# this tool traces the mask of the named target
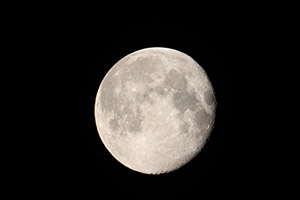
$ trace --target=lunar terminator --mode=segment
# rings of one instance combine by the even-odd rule
[[[143,49],[132,53],[124,57],[111,68],[102,81],[96,96],[95,109],[95,119],[98,132],[103,143],[110,153],[123,165],[138,172],[149,174],[157,174],[166,173],[178,169],[187,163],[198,154],[204,145],[213,128],[215,116],[216,102],[212,85],[202,67],[188,55],[173,49],[156,47]]]

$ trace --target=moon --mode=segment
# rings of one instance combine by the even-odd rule
[[[191,57],[179,51],[168,48],[155,47],[138,50],[122,58],[108,71],[101,83],[96,96],[94,112],[96,125],[100,138],[111,155],[123,165],[135,171],[146,174],[158,174],[167,173],[182,167],[196,156],[204,146],[213,128],[215,119],[216,101],[214,91],[211,83],[203,68]]]

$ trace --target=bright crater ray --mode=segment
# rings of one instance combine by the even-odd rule
[[[95,110],[96,125],[101,139],[111,154],[121,163],[129,168],[142,173],[151,174],[157,174],[169,172],[179,168],[196,156],[204,145],[213,127],[215,116],[216,103],[213,88],[204,70],[189,56],[176,50],[165,48],[147,48],[135,52],[126,56],[113,66],[101,83],[96,97]]]

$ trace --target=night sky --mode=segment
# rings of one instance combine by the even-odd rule
[[[230,70],[227,66],[223,53],[229,51],[223,41],[227,39],[219,35],[221,29],[207,30],[203,29],[200,23],[175,22],[171,20],[159,21],[148,21],[144,23],[132,21],[126,21],[105,23],[78,19],[71,22],[63,21],[55,25],[55,29],[44,28],[39,36],[41,42],[37,46],[37,50],[41,49],[39,56],[40,63],[43,67],[40,71],[41,75],[39,79],[43,80],[44,86],[51,93],[45,93],[42,98],[49,98],[49,105],[47,119],[40,126],[47,136],[38,144],[42,150],[34,152],[41,160],[40,164],[33,170],[40,170],[38,180],[42,182],[52,181],[55,190],[72,191],[95,194],[100,193],[116,195],[122,192],[125,194],[142,196],[168,196],[177,197],[187,192],[193,195],[203,192],[208,195],[225,192],[224,188],[234,188],[239,180],[239,173],[244,174],[239,163],[240,154],[236,146],[237,134],[229,128],[232,120],[229,103],[229,80]],[[119,163],[108,151],[103,144],[98,134],[94,118],[94,106],[96,94],[100,84],[105,75],[112,66],[123,57],[137,50],[148,47],[166,47],[178,50],[192,57],[206,72],[214,88],[217,104],[215,126],[209,139],[205,146],[193,160],[181,168],[168,174],[156,175],[146,175],[133,171]]]

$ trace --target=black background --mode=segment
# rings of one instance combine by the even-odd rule
[[[67,89],[74,92],[67,95],[66,106],[73,101],[70,113],[66,115],[67,120],[75,118],[74,122],[70,120],[70,126],[62,136],[66,140],[61,144],[65,155],[62,159],[62,171],[58,168],[59,172],[68,174],[67,183],[84,186],[89,185],[88,189],[94,188],[97,192],[100,188],[105,192],[123,192],[134,195],[147,196],[158,196],[162,195],[171,196],[177,196],[186,192],[193,194],[203,191],[207,192],[214,188],[228,187],[228,179],[233,171],[233,165],[229,149],[232,141],[228,142],[230,137],[230,133],[227,126],[230,121],[228,111],[228,70],[222,64],[221,52],[223,47],[213,35],[203,34],[199,27],[177,22],[149,22],[133,26],[121,25],[117,27],[90,27],[85,25],[72,37],[71,46],[70,63],[69,70],[65,71],[66,76],[75,76],[67,80]],[[209,140],[205,147],[197,157],[185,166],[180,169],[170,173],[157,176],[138,173],[125,167],[110,155],[99,138],[96,128],[94,117],[94,110],[95,96],[102,79],[111,67],[121,58],[134,51],[149,47],[165,47],[177,49],[193,57],[206,71],[214,87],[218,104],[215,127]]]
[[[35,116],[37,129],[42,132],[34,141],[37,148],[32,149],[33,158],[35,165],[31,170],[36,176],[38,185],[50,193],[63,192],[67,194],[96,194],[123,195],[150,196],[167,196],[178,197],[189,194],[194,195],[221,195],[233,192],[244,187],[241,183],[249,176],[244,167],[245,163],[242,158],[247,156],[241,152],[244,144],[241,137],[237,133],[238,124],[233,129],[232,124],[234,114],[229,112],[229,98],[231,93],[229,83],[232,69],[228,63],[228,57],[231,53],[230,40],[224,33],[223,27],[213,24],[211,28],[206,28],[199,22],[187,22],[175,20],[151,20],[137,23],[134,19],[107,23],[79,19],[70,21],[66,18],[54,21],[51,19],[45,20],[35,33],[30,33],[35,42],[33,46],[39,73],[32,85],[37,89],[39,98],[44,100],[42,104],[36,103],[41,109],[41,113]],[[217,112],[215,126],[207,143],[199,155],[190,162],[176,171],[160,175],[146,175],[128,169],[111,156],[101,141],[97,131],[94,116],[94,106],[96,94],[100,84],[106,73],[115,63],[128,54],[140,49],[148,47],[166,47],[176,49],[189,55],[201,65],[207,73],[214,88],[217,102]],[[50,190],[44,184],[49,182],[53,185]]]
[[[280,86],[280,76],[273,76],[274,66],[268,63],[272,60],[278,61],[268,47],[277,52],[277,36],[272,36],[278,31],[277,20],[267,13],[263,20],[259,15],[253,20],[256,13],[252,9],[244,14],[245,8],[232,6],[233,10],[239,10],[232,13],[221,6],[222,13],[214,7],[206,12],[205,7],[187,5],[187,9],[174,10],[169,6],[158,15],[155,8],[148,13],[139,8],[139,13],[131,13],[124,9],[124,13],[117,11],[105,12],[106,6],[95,7],[94,11],[84,8],[79,5],[41,5],[37,10],[36,5],[14,5],[4,17],[5,24],[3,41],[9,43],[4,48],[3,57],[9,61],[6,68],[13,74],[3,86],[12,93],[2,98],[13,102],[9,109],[11,114],[4,117],[13,121],[5,135],[12,136],[12,142],[4,153],[9,157],[9,170],[3,172],[9,177],[9,182],[15,190],[10,194],[21,193],[40,194],[44,196],[65,194],[66,196],[93,195],[100,197],[104,195],[130,197],[134,195],[139,197],[156,196],[182,197],[190,194],[194,197],[248,197],[266,189],[271,181],[278,187],[285,183],[278,184],[277,176],[281,169],[272,168],[284,165],[276,156],[283,155],[280,148],[281,142],[289,144],[288,139],[277,142],[270,141],[276,131],[270,131],[270,127],[279,127],[273,120],[266,126],[266,122],[280,104],[272,104],[273,100],[264,99],[273,90],[277,91]],[[209,140],[199,155],[193,160],[182,168],[170,173],[156,176],[137,173],[123,166],[110,155],[99,138],[94,120],[94,101],[99,86],[106,73],[117,61],[128,54],[140,49],[154,46],[174,48],[191,56],[205,69],[215,89],[218,106],[215,127]],[[275,24],[274,29],[267,31],[270,24]],[[280,120],[286,116],[273,115]],[[1,75],[5,78],[8,73],[3,71]],[[282,131],[279,141],[287,131]],[[276,157],[274,164],[267,164]],[[268,104],[270,109],[265,112]],[[174,11],[169,14],[165,11]],[[269,81],[272,76],[275,80]]]

